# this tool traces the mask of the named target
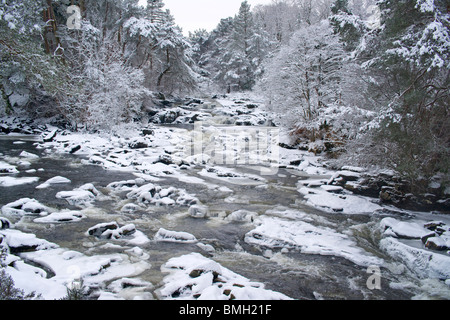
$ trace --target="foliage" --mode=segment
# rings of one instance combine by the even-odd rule
[[[374,154],[382,160],[384,164],[400,173],[414,183],[422,179],[429,180],[439,172],[448,174],[449,143],[447,132],[450,128],[448,101],[450,92],[449,87],[450,47],[449,18],[446,7],[439,1],[406,0],[393,2],[395,1],[380,1],[382,29],[366,36],[367,44],[359,56],[368,59],[363,65],[368,74],[372,77],[373,89],[371,96],[378,106],[376,118],[368,124],[366,134],[372,138],[372,142],[367,145],[367,153]]]
[[[24,291],[19,289],[14,286],[14,282],[10,275],[7,274],[5,269],[4,262],[7,253],[6,248],[1,245],[2,242],[0,240],[0,300],[26,300],[37,299],[41,297],[33,292],[29,294],[25,294]]]

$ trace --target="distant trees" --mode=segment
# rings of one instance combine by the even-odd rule
[[[231,90],[235,91],[248,90],[252,89],[257,79],[262,73],[262,63],[265,57],[268,53],[269,43],[268,37],[262,28],[255,22],[251,7],[246,0],[241,5],[239,12],[234,18],[222,19],[217,28],[210,33],[209,37],[202,35],[203,39],[199,43],[199,33],[191,35],[191,41],[197,42],[197,53],[196,60],[199,64],[214,81],[218,86],[230,92]]]
[[[30,114],[50,117],[55,116],[74,126],[103,127],[133,121],[142,115],[142,104],[154,90],[170,94],[187,92],[195,88],[200,80],[223,92],[249,90],[258,87],[266,98],[268,106],[280,119],[280,123],[298,132],[304,130],[311,141],[323,139],[323,132],[347,143],[350,156],[358,161],[391,167],[413,181],[419,178],[428,180],[440,172],[448,175],[449,143],[450,20],[446,2],[437,0],[360,0],[280,0],[253,8],[244,0],[236,16],[223,19],[213,31],[198,30],[185,39],[162,0],[148,0],[145,8],[137,0],[4,0],[0,2],[0,113],[11,113],[18,110],[27,110]],[[82,18],[80,30],[70,30],[67,26],[67,7],[73,4],[80,6]]]
[[[321,22],[298,30],[292,37],[289,44],[282,47],[280,51],[265,65],[266,73],[259,85],[260,91],[264,93],[268,107],[279,116],[280,124],[291,128],[296,132],[313,142],[324,137],[330,128],[334,129],[336,135],[347,136],[357,120],[364,112],[358,108],[353,99],[354,92],[349,88],[353,86],[359,67],[347,59],[348,55],[339,36],[334,34],[332,27],[326,19]]]
[[[169,11],[163,9],[164,3],[160,0],[149,0],[146,7],[139,6],[138,0],[80,0],[76,1],[54,0],[23,1],[6,0],[0,3],[0,38],[2,66],[0,73],[0,107],[3,112],[12,112],[15,107],[25,108],[32,114],[49,117],[56,115],[74,125],[82,124],[110,126],[105,121],[116,123],[133,120],[140,111],[144,99],[154,91],[169,93],[184,92],[195,89],[196,75],[190,55],[190,46],[175,23]],[[70,30],[67,26],[67,7],[74,4],[79,6],[82,17],[80,30]],[[103,117],[108,111],[108,118]]]

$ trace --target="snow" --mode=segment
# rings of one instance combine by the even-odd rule
[[[419,239],[430,234],[430,230],[426,229],[418,223],[414,222],[407,222],[396,220],[398,219],[388,217],[383,219],[380,223],[381,227],[385,229],[385,233],[393,233],[397,237]]]
[[[17,186],[25,184],[31,184],[36,182],[40,180],[39,179],[38,177],[10,177],[8,176],[4,177],[0,176],[0,187],[10,187]]]
[[[245,242],[250,244],[275,249],[291,249],[295,248],[306,254],[333,255],[341,257],[351,261],[356,264],[364,266],[377,265],[381,265],[383,260],[368,253],[358,247],[356,242],[349,236],[338,232],[328,227],[319,227],[303,221],[288,220],[272,217],[260,217],[257,227],[245,235]]]
[[[424,249],[417,248],[406,244],[397,239],[390,237],[380,240],[380,247],[391,256],[401,261],[422,279],[426,278],[449,279],[450,277],[450,256],[434,252]]]
[[[64,177],[58,176],[57,176],[47,180],[47,181],[37,186],[36,189],[44,189],[50,187],[51,185],[58,184],[68,184],[72,181]]]
[[[195,236],[191,234],[186,232],[182,232],[170,231],[163,228],[160,228],[156,234],[155,233],[154,239],[157,241],[173,242],[180,243],[193,243],[197,242],[197,240]]]
[[[79,211],[62,211],[60,212],[55,212],[50,214],[50,215],[40,218],[38,218],[34,219],[34,222],[39,223],[61,223],[74,222],[78,222],[87,217]]]
[[[164,272],[171,273],[163,279],[164,285],[160,291],[161,298],[168,300],[229,300],[233,299],[240,300],[290,300],[290,298],[280,293],[265,289],[264,284],[252,281],[235,273],[213,261],[197,253],[193,253],[170,259],[161,269]]]
[[[330,187],[324,187],[328,190],[314,188],[302,187],[298,191],[303,195],[306,200],[305,204],[333,213],[355,214],[368,213],[372,213],[383,208],[381,206],[373,202],[370,198],[348,194],[335,194],[328,192]]]

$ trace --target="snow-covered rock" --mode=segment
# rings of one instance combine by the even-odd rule
[[[39,156],[35,154],[25,151],[22,151],[19,156],[25,158],[31,159],[35,159],[39,158]]]
[[[441,237],[431,237],[426,240],[425,247],[432,250],[442,251],[446,251],[450,250],[450,239],[445,239]]]
[[[225,218],[227,221],[242,222],[253,222],[257,219],[258,215],[258,213],[246,210],[237,210],[239,211],[235,211],[230,214]]]
[[[150,241],[146,235],[140,231],[135,228],[137,227],[133,224],[128,224],[121,227],[119,225],[117,222],[113,221],[114,222],[101,223],[94,226],[88,229],[85,236],[94,236],[100,239],[109,240],[116,240],[125,241],[133,245],[142,245],[147,243]]]
[[[386,235],[394,235],[395,237],[407,239],[419,239],[431,235],[435,233],[428,230],[418,223],[414,222],[400,221],[394,218],[389,217],[383,219],[380,223]]]
[[[39,177],[22,177],[0,176],[0,187],[11,187],[26,184],[31,184],[36,182],[39,181]]]
[[[159,241],[169,242],[184,243],[193,243],[197,242],[197,240],[195,236],[189,233],[185,232],[170,231],[163,228],[160,228],[154,237],[154,240]]]
[[[175,187],[163,188],[152,183],[149,183],[138,188],[128,193],[127,196],[128,199],[135,199],[139,202],[144,204],[163,205],[170,206],[175,205],[188,206],[193,205],[199,202],[195,196],[188,194],[185,190],[174,188]]]
[[[0,174],[15,174],[19,173],[19,172],[16,167],[10,164],[0,160]]]
[[[434,252],[430,250],[414,247],[404,243],[400,240],[392,237],[388,237],[380,240],[380,247],[389,255],[405,264],[405,265],[422,279],[430,278],[439,279],[450,279],[450,256],[443,254]]]
[[[55,244],[42,239],[37,238],[36,235],[32,234],[25,233],[18,230],[12,229],[5,229],[0,231],[0,235],[2,235],[4,240],[3,241],[10,249],[16,252],[21,252],[35,250],[45,250],[59,247]]]
[[[67,178],[59,176],[57,176],[47,180],[47,181],[37,186],[36,189],[42,189],[50,187],[51,185],[60,184],[70,184],[71,182],[71,180]]]
[[[54,210],[38,202],[37,200],[28,198],[22,198],[6,205],[1,208],[2,215],[17,215],[21,216],[28,215],[39,215],[44,216],[48,214]]]
[[[252,281],[235,273],[213,261],[197,253],[192,253],[179,257],[170,259],[162,268],[162,271],[171,273],[163,279],[164,285],[159,291],[161,298],[169,300],[181,299],[186,300],[287,300],[291,299],[283,294],[265,289],[264,284]]]
[[[207,206],[199,205],[194,205],[190,207],[188,212],[191,217],[196,218],[204,218],[209,216],[209,209]]]
[[[86,205],[90,203],[95,200],[97,196],[102,194],[97,190],[93,184],[89,183],[82,186],[71,191],[61,191],[56,194],[56,198],[64,199],[71,205],[75,205],[79,206],[82,205]]]
[[[10,228],[12,224],[11,223],[9,220],[3,217],[0,217],[0,230],[5,229],[6,229]]]
[[[40,218],[38,218],[34,219],[34,222],[39,223],[60,223],[77,222],[81,221],[81,220],[86,218],[86,217],[82,212],[78,211],[62,211],[60,212],[55,212],[50,214],[50,215]]]
[[[298,191],[303,194],[307,204],[317,208],[331,212],[337,212],[347,214],[352,214],[371,213],[382,209],[381,206],[373,202],[373,199],[366,197],[349,194],[336,194],[328,192],[327,190],[314,188],[301,187]]]
[[[245,235],[245,242],[250,244],[275,249],[291,249],[295,248],[306,254],[332,255],[341,257],[363,266],[376,265],[381,265],[383,260],[370,254],[357,246],[357,243],[349,236],[327,227],[319,227],[303,221],[288,220],[277,218],[264,216],[259,218],[260,225]]]

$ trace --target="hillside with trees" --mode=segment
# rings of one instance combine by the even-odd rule
[[[0,4],[1,88],[0,113],[59,119],[71,128],[99,129],[143,119],[149,102],[154,96],[175,96],[253,91],[263,97],[277,124],[292,130],[292,144],[360,165],[390,168],[401,174],[416,191],[426,192],[429,183],[438,181],[442,187],[448,183],[449,135],[449,90],[450,44],[448,2],[441,0],[360,0],[279,0],[252,8],[245,0],[234,17],[224,17],[213,31],[197,30],[186,38],[161,0],[148,0],[145,7],[136,0],[47,0],[31,1],[5,0]],[[80,29],[68,27],[68,8],[71,4],[80,7]]]

